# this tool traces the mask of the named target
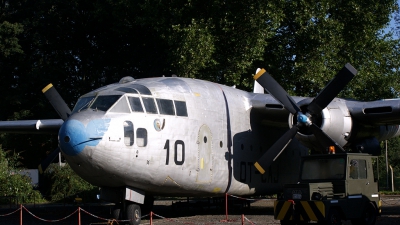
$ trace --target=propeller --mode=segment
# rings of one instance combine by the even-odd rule
[[[52,105],[59,115],[64,121],[68,118],[71,113],[71,111],[65,102],[57,91],[51,83],[46,86],[46,87],[41,90]]]
[[[338,149],[344,151],[342,147],[339,145],[315,124],[313,123],[312,118],[313,116],[317,116],[337,95],[352,79],[357,73],[356,69],[347,63],[338,73],[312,101],[307,107],[306,112],[302,112],[300,108],[290,95],[263,69],[259,70],[253,78],[292,114],[297,116],[297,123],[272,145],[269,149],[254,165],[261,174],[265,174],[265,169],[269,167],[278,157],[281,153],[291,141],[301,127],[305,126],[309,128],[321,145],[327,148],[330,146],[334,146]]]
[[[47,156],[46,159],[45,159],[39,164],[38,169],[40,174],[44,174],[43,173],[47,168],[54,160],[58,155],[60,151],[60,148],[57,148]]]
[[[71,111],[67,105],[58,92],[51,83],[46,86],[46,87],[41,90],[57,112],[61,118],[61,119],[65,121],[69,116],[71,113]],[[40,174],[42,174],[46,169],[54,160],[60,152],[60,148],[58,147],[51,153],[47,156],[45,160],[42,161],[38,167]]]

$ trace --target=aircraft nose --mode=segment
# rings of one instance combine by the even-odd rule
[[[96,146],[100,141],[107,130],[109,125],[109,120],[105,119],[96,119],[92,120],[85,126],[81,121],[74,119],[68,119],[64,123],[60,129],[58,137],[61,150],[66,154],[70,156],[74,156],[79,154],[87,146]]]

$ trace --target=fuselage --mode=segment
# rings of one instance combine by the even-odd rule
[[[275,193],[279,191],[284,183],[296,182],[300,159],[298,156],[307,154],[307,150],[294,140],[272,165],[265,174],[261,175],[255,169],[253,164],[276,140],[288,127],[270,127],[253,121],[251,116],[252,104],[262,104],[273,101],[269,95],[251,93],[198,79],[174,78],[150,78],[109,85],[84,95],[79,99],[71,115],[61,128],[59,134],[60,148],[73,170],[84,179],[95,185],[103,187],[133,187],[154,195],[193,196],[217,196],[226,193],[237,195],[246,195]]]

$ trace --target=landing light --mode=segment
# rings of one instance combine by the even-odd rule
[[[329,154],[335,154],[335,146],[329,146]]]

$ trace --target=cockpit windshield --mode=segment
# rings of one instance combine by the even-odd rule
[[[72,113],[78,112],[83,110],[89,108],[102,111],[106,111],[122,96],[120,95],[105,95],[103,96],[96,96],[98,97],[92,96],[88,97],[80,98],[76,104]]]
[[[91,109],[94,109],[102,111],[106,111],[122,96],[118,95],[111,95],[109,96],[98,96],[90,106]]]
[[[78,112],[82,110],[87,109],[90,103],[94,98],[96,96],[89,96],[91,97],[87,97],[79,98],[72,112],[73,113]]]

